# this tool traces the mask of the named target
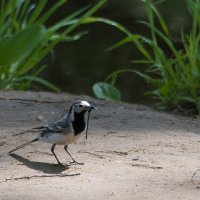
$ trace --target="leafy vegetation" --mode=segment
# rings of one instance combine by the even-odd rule
[[[150,37],[134,34],[130,34],[130,32],[126,32],[128,36],[110,48],[110,50],[130,42],[132,42],[139,51],[143,55],[143,59],[134,61],[133,62],[137,64],[142,64],[148,67],[145,72],[141,72],[129,69],[115,72],[106,79],[106,83],[110,81],[112,86],[114,86],[117,76],[122,73],[129,71],[137,74],[154,87],[154,90],[146,93],[151,95],[162,103],[167,108],[191,109],[191,111],[200,113],[200,33],[199,35],[200,27],[200,0],[185,0],[189,12],[192,20],[192,26],[190,31],[188,34],[183,30],[180,31],[180,38],[183,48],[179,49],[174,45],[174,42],[170,35],[167,24],[158,10],[151,0],[143,0],[146,8],[147,17],[148,21],[139,21],[150,30]],[[164,43],[170,51],[170,57],[163,49],[160,44]]]
[[[104,99],[112,101],[120,101],[121,97],[121,95],[118,89],[114,87],[110,84],[106,83],[100,83],[102,82],[94,84],[93,89],[93,91],[97,98],[102,99]]]
[[[41,66],[41,61],[47,54],[51,53],[54,47],[61,42],[67,42],[79,39],[86,32],[80,32],[75,34],[71,32],[83,23],[93,23],[99,20],[92,16],[95,12],[105,4],[107,0],[101,0],[92,7],[86,7],[76,11],[57,22],[49,27],[45,26],[46,21],[62,6],[68,1],[66,0],[62,0],[56,1],[47,11],[46,8],[48,0],[39,1],[34,5],[31,0],[1,0],[0,6],[0,89],[27,89],[33,86],[32,82],[36,82],[54,90],[58,91],[59,89],[50,83],[38,77],[39,73],[47,67],[42,65]]]

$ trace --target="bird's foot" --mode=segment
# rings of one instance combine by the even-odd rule
[[[66,165],[59,162],[60,163],[55,164],[55,166],[66,168],[70,167],[68,166],[70,165]]]
[[[80,165],[84,165],[84,163],[82,162],[78,162],[74,160],[75,161],[70,162],[70,164]]]

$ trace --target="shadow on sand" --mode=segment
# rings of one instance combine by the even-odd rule
[[[62,165],[54,164],[43,162],[31,161],[23,157],[16,154],[10,154],[10,156],[20,162],[24,165],[25,165],[29,168],[36,170],[42,171],[43,173],[50,174],[59,174],[64,171],[70,168],[66,165]]]

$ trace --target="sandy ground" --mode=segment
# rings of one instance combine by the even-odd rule
[[[37,199],[46,199],[50,200],[61,199],[81,200],[83,199],[92,200],[96,199],[159,200],[195,200],[200,199],[200,172],[196,174],[191,183],[191,177],[195,171],[200,168],[200,150],[199,119],[195,119],[172,115],[155,111],[147,107],[139,105],[132,105],[123,103],[119,104],[114,104],[96,100],[83,96],[75,96],[68,94],[60,94],[21,92],[0,92],[0,122],[1,126],[0,135],[0,199],[8,200]],[[98,110],[94,111],[91,116],[88,140],[85,140],[84,134],[79,143],[69,146],[69,150],[76,159],[84,162],[84,166],[74,165],[67,167],[60,167],[55,165],[56,161],[52,155],[50,149],[51,145],[38,142],[16,152],[13,156],[9,156],[7,152],[15,147],[36,137],[37,133],[28,133],[21,135],[14,135],[30,128],[43,124],[45,120],[51,122],[67,111],[69,106],[75,99],[84,99],[95,102],[98,106]],[[65,164],[69,163],[70,159],[64,151],[62,146],[56,148],[56,152],[60,160]]]

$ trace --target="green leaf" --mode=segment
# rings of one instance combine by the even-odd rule
[[[59,92],[60,90],[59,88],[47,81],[38,77],[34,76],[24,76],[19,78],[18,79],[17,77],[16,82],[27,81],[33,81],[43,85],[44,86],[52,90]]]
[[[93,91],[96,97],[100,99],[103,99],[117,102],[121,100],[121,95],[119,90],[110,84],[106,83],[100,82],[93,85]]]
[[[114,45],[107,49],[107,51],[112,50],[127,43],[135,41],[141,38],[141,36],[137,34],[132,34],[134,35],[129,36],[124,39],[123,39]]]
[[[45,32],[45,27],[41,25],[35,25],[31,27],[21,31],[17,33],[10,37],[7,37],[0,41],[0,65],[7,65],[12,64],[25,58],[32,52],[43,39],[43,37],[46,31]]]
[[[163,96],[168,97],[170,92],[174,89],[174,85],[173,82],[168,82],[164,84],[160,89],[160,94]]]

